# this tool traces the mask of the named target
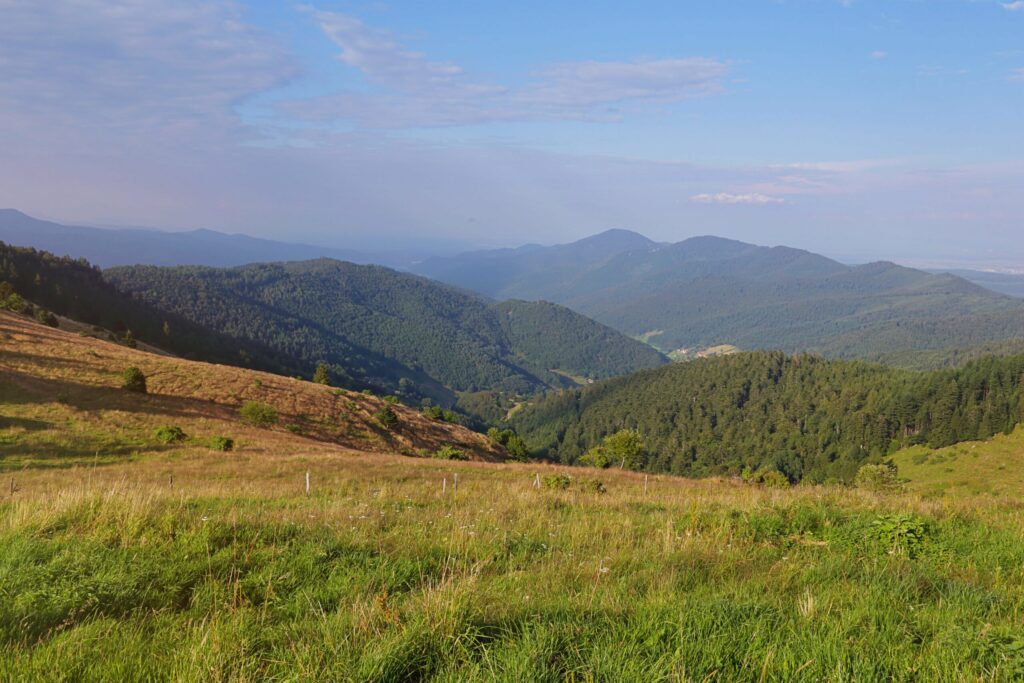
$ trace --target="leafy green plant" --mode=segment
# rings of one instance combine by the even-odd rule
[[[559,473],[546,475],[542,479],[543,488],[555,490],[566,490],[570,487],[572,480],[570,476],[566,474]]]
[[[56,328],[60,325],[57,318],[53,313],[41,308],[36,308],[34,318],[39,322],[45,325]]]
[[[224,452],[231,452],[234,448],[234,440],[231,438],[223,436],[215,436],[210,441],[209,445],[212,450]]]
[[[593,467],[604,468],[616,466],[626,469],[640,469],[646,461],[647,455],[646,446],[639,432],[635,430],[621,430],[605,437],[600,445],[591,449],[580,458],[579,463]]]
[[[128,391],[138,393],[147,393],[147,382],[146,377],[142,371],[137,367],[132,366],[125,369],[122,374],[122,388]]]
[[[384,405],[381,409],[374,413],[374,417],[384,428],[389,430],[399,423],[398,417],[390,405]]]
[[[583,492],[602,494],[607,492],[607,488],[602,481],[595,479],[578,479],[576,482],[576,487]]]
[[[160,443],[167,444],[178,443],[187,440],[187,435],[180,427],[172,425],[165,425],[155,429],[155,437]]]
[[[299,435],[303,434],[304,430],[302,426],[298,424],[294,423],[290,423],[285,425],[285,430],[293,434]]]
[[[869,464],[861,466],[856,475],[854,485],[858,488],[878,493],[890,493],[899,492],[904,487],[898,478],[896,467],[890,464]]]
[[[465,452],[450,445],[446,445],[437,450],[433,455],[434,458],[447,460],[464,461],[468,461],[469,457]]]
[[[253,401],[246,401],[240,409],[240,417],[247,423],[259,427],[269,427],[275,425],[278,421],[278,415],[275,409],[271,406],[267,404]]]
[[[928,531],[925,521],[916,515],[910,514],[887,514],[877,517],[872,523],[870,528],[873,538],[892,555],[904,555],[912,559],[919,554],[927,539]]]

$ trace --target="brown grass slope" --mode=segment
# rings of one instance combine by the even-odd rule
[[[0,311],[0,466],[7,468],[21,464],[71,464],[75,461],[137,456],[174,449],[203,449],[213,436],[233,437],[237,449],[251,453],[397,453],[407,455],[428,455],[445,445],[455,446],[476,461],[501,461],[506,454],[483,436],[463,427],[429,419],[419,412],[399,405],[392,406],[399,422],[389,430],[374,416],[387,404],[380,398],[275,375],[232,367],[196,362],[134,349],[39,324],[23,316]],[[277,424],[267,429],[244,424],[238,413],[245,401],[265,402],[278,412]],[[122,371],[131,365],[140,368],[147,377],[148,395],[134,394],[120,388]],[[162,425],[178,425],[190,438],[184,444],[169,446],[158,442],[153,432]]]

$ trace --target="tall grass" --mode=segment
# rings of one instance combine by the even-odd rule
[[[1024,676],[1024,553],[1022,512],[1012,500],[942,501],[823,488],[770,491],[729,482],[652,479],[645,495],[642,476],[604,473],[608,493],[533,488],[534,473],[547,468],[436,462],[385,456],[319,458],[212,455],[195,453],[97,467],[19,471],[17,492],[0,496],[0,680],[127,680],[578,681],[1013,680]],[[312,494],[304,495],[304,471],[312,471]],[[455,471],[460,475],[457,495],[450,485]]]

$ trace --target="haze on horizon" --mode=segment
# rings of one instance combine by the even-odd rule
[[[788,244],[848,260],[890,259],[913,263],[1024,266],[1021,218],[1024,212],[1024,146],[1020,118],[1024,105],[1024,3],[992,0],[804,0],[719,3],[615,2],[507,3],[314,1],[308,4],[250,0],[0,0],[0,205],[66,223],[186,229],[202,227],[275,239],[363,249],[385,249],[408,243],[489,246],[566,242],[611,228],[632,229],[660,242],[709,233],[759,244]]]

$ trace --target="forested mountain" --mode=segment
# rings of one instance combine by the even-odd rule
[[[197,323],[233,337],[248,339],[312,366],[322,360],[331,365],[334,376],[343,383],[368,383],[393,389],[411,400],[424,396],[447,402],[453,401],[456,393],[489,390],[526,394],[548,387],[566,386],[566,377],[598,379],[664,364],[667,359],[651,348],[562,307],[544,303],[508,302],[497,304],[443,284],[384,268],[323,259],[304,262],[253,265],[229,269],[134,267],[110,269],[105,275],[118,287],[160,309],[182,315]]]
[[[513,425],[531,447],[570,464],[608,435],[623,429],[636,429],[648,446],[643,466],[651,471],[697,476],[739,473],[744,470],[777,469],[794,481],[802,479],[818,482],[833,478],[849,480],[864,461],[881,458],[903,446],[920,442],[936,447],[972,439],[984,439],[1009,430],[1024,419],[1024,356],[981,359],[960,369],[919,373],[856,361],[827,360],[807,355],[789,357],[779,352],[755,352],[673,365],[550,395],[514,414]]]
[[[225,267],[257,262],[313,259],[321,257],[344,259],[349,261],[383,263],[391,265],[405,265],[414,260],[413,255],[395,254],[372,254],[261,239],[239,234],[229,234],[208,230],[177,232],[135,229],[112,229],[65,225],[37,219],[12,209],[0,209],[0,239],[10,244],[29,247],[75,258],[83,258],[100,267],[143,264],[150,265],[200,265]]]
[[[965,269],[947,269],[943,270],[929,270],[929,272],[941,273],[943,272],[958,276],[987,289],[1014,297],[1024,298],[1024,274],[984,271]]]
[[[103,278],[102,272],[83,259],[74,260],[29,248],[15,247],[0,242],[0,282],[10,283],[19,295],[48,310],[75,320],[102,328],[117,335],[121,341],[144,341],[185,358],[256,368],[293,375],[307,369],[288,357],[248,340],[233,339],[226,335],[211,331],[172,313],[163,312],[120,291]]]
[[[474,253],[448,259],[435,259],[416,266],[422,274],[495,297],[542,298],[560,303],[635,337],[641,337],[666,352],[731,344],[743,349],[775,349],[817,352],[831,357],[894,358],[907,351],[928,350],[939,365],[958,349],[1024,337],[1024,301],[994,293],[951,274],[932,274],[883,262],[851,267],[809,252],[783,247],[766,248],[713,237],[700,237],[669,245],[653,243],[637,234],[614,230],[567,246]]]

